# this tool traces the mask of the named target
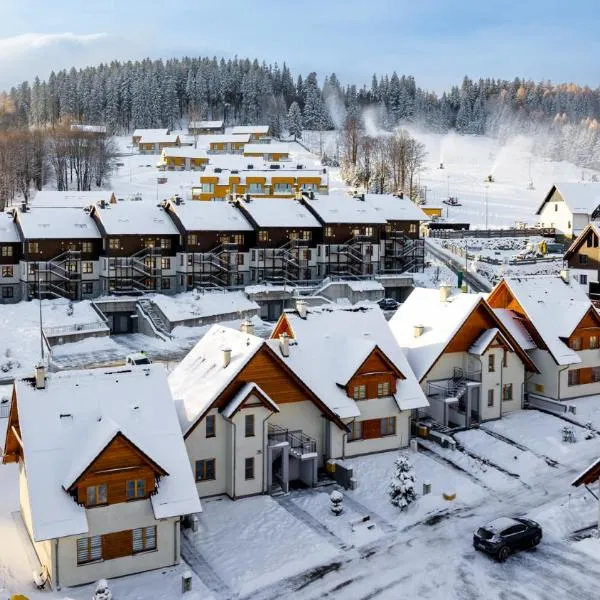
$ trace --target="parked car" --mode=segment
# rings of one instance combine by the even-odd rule
[[[391,298],[385,298],[383,299],[382,299],[377,302],[379,306],[382,310],[395,310],[399,307],[399,302]]]
[[[475,548],[495,557],[502,562],[506,560],[511,553],[522,549],[533,548],[539,544],[542,538],[542,527],[537,523],[529,519],[514,517],[516,518],[501,517],[478,529],[473,536],[473,544]]]
[[[151,364],[152,363],[151,359],[147,356],[145,352],[140,352],[136,353],[130,354],[126,357],[126,364],[135,366]]]

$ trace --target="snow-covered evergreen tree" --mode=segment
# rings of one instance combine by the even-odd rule
[[[290,135],[294,136],[294,139],[301,139],[303,126],[301,109],[295,100],[291,105],[288,112],[286,125]]]
[[[403,511],[416,499],[414,470],[409,461],[408,456],[402,454],[395,459],[395,468],[389,488],[389,492],[390,500],[393,505],[398,507]]]

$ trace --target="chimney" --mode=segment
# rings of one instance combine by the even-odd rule
[[[565,284],[570,284],[570,272],[568,268],[564,269],[560,271],[560,276],[561,278]]]
[[[246,334],[250,335],[254,335],[255,333],[254,325],[252,321],[247,317],[242,320],[240,327],[240,331]]]
[[[45,367],[42,363],[35,366],[35,385],[36,389],[44,389],[46,385],[45,378]]]
[[[282,356],[287,357],[289,356],[289,336],[284,332],[280,337],[280,349]]]
[[[417,324],[419,325],[414,325],[414,338],[418,338],[421,337],[424,331],[424,326],[421,324]]]
[[[306,301],[302,300],[297,300],[296,303],[296,309],[298,314],[302,319],[306,319],[307,313],[307,305]]]
[[[443,302],[449,301],[448,300],[451,294],[451,287],[450,285],[446,283],[442,283],[440,286],[440,301]]]
[[[231,358],[231,352],[232,352],[230,348],[225,348],[222,350],[223,358],[223,368],[225,368],[230,364]]]

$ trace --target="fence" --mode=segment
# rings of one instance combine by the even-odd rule
[[[530,228],[524,229],[511,228],[507,229],[494,229],[472,230],[460,230],[460,231],[449,229],[430,229],[428,235],[433,238],[448,239],[473,238],[490,238],[513,237],[527,237],[531,236],[556,237],[556,232],[554,228]]]
[[[5,401],[4,400],[0,402],[0,418],[8,418],[10,409],[10,404],[9,400]]]
[[[465,254],[467,254],[467,260],[476,260],[479,262],[494,265],[500,265],[504,264],[515,265],[536,264],[542,262],[554,262],[559,260],[562,261],[562,256],[551,256],[531,257],[519,259],[517,258],[512,258],[506,261],[486,256],[473,253],[466,253],[465,249],[452,243],[450,246],[441,246],[445,249],[462,258],[465,258]]]

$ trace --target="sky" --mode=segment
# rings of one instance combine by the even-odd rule
[[[248,57],[281,64],[285,61],[295,74],[316,71],[321,78],[334,71],[343,83],[369,84],[373,73],[413,74],[420,87],[439,92],[461,82],[463,76],[511,79],[517,77],[584,84],[594,87],[600,86],[600,2],[596,0],[415,0],[278,0],[161,0],[0,0],[0,89],[6,89],[24,79],[45,78],[51,70],[92,65],[116,59],[163,58],[187,56]]]

